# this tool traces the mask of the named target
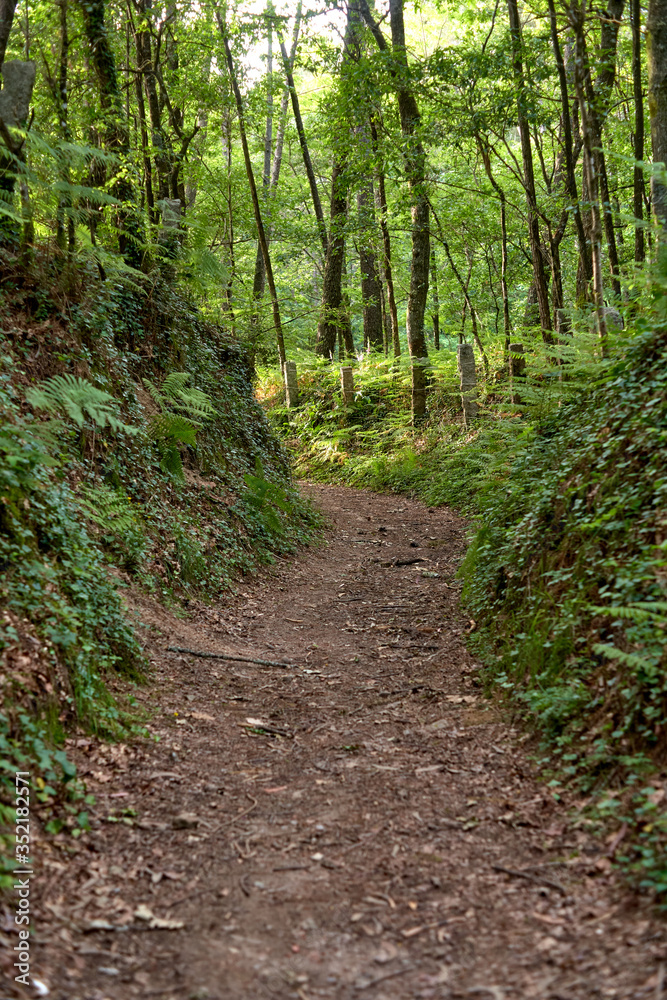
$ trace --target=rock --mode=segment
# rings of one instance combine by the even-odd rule
[[[3,87],[0,93],[0,116],[6,125],[12,127],[18,126],[25,122],[28,116],[36,74],[36,67],[33,61],[10,60],[2,65]]]
[[[174,830],[189,829],[195,829],[199,824],[199,817],[192,813],[183,812],[172,819],[172,827]]]

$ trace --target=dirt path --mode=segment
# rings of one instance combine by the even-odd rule
[[[97,800],[92,830],[68,857],[71,839],[39,844],[34,972],[58,1000],[128,1000],[135,997],[200,1000],[456,998],[562,1000],[661,998],[666,936],[663,923],[615,882],[604,854],[582,829],[572,829],[547,789],[533,780],[518,738],[480,697],[474,664],[460,639],[468,623],[457,609],[456,567],[464,547],[462,522],[446,511],[429,512],[420,503],[341,488],[310,486],[308,490],[335,523],[327,547],[306,551],[252,582],[223,609],[196,608],[190,621],[179,621],[143,600],[143,620],[150,623],[157,684],[139,694],[156,711],[149,726],[161,741],[113,748],[82,740],[75,753]],[[163,652],[169,643],[294,663],[293,669],[214,661]],[[151,926],[150,914],[183,926],[174,930]]]

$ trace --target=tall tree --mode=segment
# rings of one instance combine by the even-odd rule
[[[271,298],[275,333],[280,362],[283,367],[286,360],[285,345],[282,328],[279,303],[268,246],[247,138],[243,102],[235,70],[228,37],[227,28],[219,9],[216,6],[216,16],[223,44],[225,57],[237,109],[239,129],[247,178],[250,189],[256,226],[263,257],[266,276]]]
[[[428,380],[427,372],[428,360],[424,321],[427,301],[430,257],[429,208],[426,179],[426,156],[420,133],[421,119],[414,92],[406,48],[403,0],[390,0],[390,20],[392,40],[391,60],[389,64],[395,87],[401,125],[405,171],[410,192],[411,206],[411,241],[412,245],[410,279],[406,317],[406,331],[412,363],[412,405],[413,419],[418,422],[425,417]],[[366,0],[360,0],[362,14],[380,50],[387,53],[388,45],[378,25],[373,18]]]
[[[542,252],[530,130],[527,112],[528,92],[524,69],[522,32],[517,0],[507,0],[512,48],[512,59],[517,109],[517,118],[520,135],[523,170],[523,179],[528,211],[528,225],[533,272],[533,280],[535,285],[543,338],[547,342],[552,342],[552,325],[547,281]]]
[[[653,158],[654,164],[662,164],[663,170],[667,170],[667,6],[663,0],[650,0],[646,25],[647,39],[648,74],[648,98]],[[661,242],[667,242],[667,183],[654,173],[651,186],[653,212],[661,227]]]

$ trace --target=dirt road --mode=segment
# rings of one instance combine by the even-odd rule
[[[341,488],[312,486],[306,489],[333,521],[326,546],[301,553],[243,586],[237,596],[216,609],[193,607],[191,620],[178,620],[144,598],[139,601],[154,666],[153,682],[137,695],[151,709],[149,727],[160,741],[108,747],[85,737],[73,751],[96,800],[92,831],[78,842],[48,839],[38,845],[33,973],[57,1000],[205,1000],[464,998],[487,1000],[590,1000],[594,998],[661,998],[666,939],[664,922],[616,882],[602,846],[568,824],[566,812],[533,777],[520,732],[511,730],[479,693],[475,664],[462,644],[468,621],[459,610],[455,572],[464,547],[463,523],[452,514],[411,501]],[[194,658],[165,651],[169,644],[294,664],[288,668]],[[32,995],[14,989],[8,976],[7,997]]]

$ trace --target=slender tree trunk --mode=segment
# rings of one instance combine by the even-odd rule
[[[316,179],[307,141],[301,113],[299,100],[294,81],[292,69],[282,37],[279,37],[281,52],[286,77],[291,99],[294,117],[302,153],[303,161],[310,187],[312,200],[323,250],[326,257],[327,249],[327,231]]]
[[[590,202],[590,224],[592,259],[594,300],[596,311],[598,330],[603,356],[606,352],[607,344],[607,333],[604,309],[604,299],[601,254],[602,229],[601,228],[597,158],[595,154],[595,132],[589,117],[590,106],[587,99],[586,88],[588,62],[585,45],[584,27],[585,21],[585,0],[582,0],[580,7],[571,6],[570,11],[570,22],[575,34],[576,43],[575,78],[579,107],[584,148],[583,159],[585,182]]]
[[[631,7],[632,29],[632,63],[633,93],[635,109],[634,152],[635,161],[644,161],[644,111],[641,56],[642,50],[641,27],[641,0],[632,0]],[[644,176],[643,169],[635,163],[633,178],[633,209],[636,222],[643,222],[644,214]],[[635,224],[635,263],[642,264],[645,259],[645,243],[643,226]]]
[[[579,254],[585,282],[589,282],[592,276],[592,265],[590,251],[582,218],[577,187],[570,110],[570,96],[568,90],[567,76],[558,33],[554,0],[548,0],[550,20],[551,41],[558,74],[561,100],[561,123],[565,163],[565,185],[575,225],[579,247]]]
[[[505,354],[508,355],[511,334],[508,287],[507,279],[508,263],[508,248],[506,210],[506,197],[505,192],[493,175],[488,145],[484,138],[478,133],[477,141],[487,176],[499,199],[500,203],[501,238],[501,293],[503,305],[503,324],[505,348]]]
[[[230,319],[231,330],[235,331],[235,319],[233,307],[233,288],[235,272],[234,231],[233,196],[232,165],[232,141],[231,112],[227,107],[223,123],[223,148],[226,172],[225,194],[227,203],[227,217],[225,221],[227,250],[228,254],[228,276],[225,289],[224,308]]]
[[[289,84],[286,82],[283,92],[275,147],[271,169],[270,186],[270,192],[273,197],[277,188],[281,166],[287,115],[287,110],[290,99]],[[302,4],[299,0],[296,12],[289,61],[290,70],[293,71],[296,56],[302,12]]]
[[[71,141],[71,132],[69,124],[68,79],[68,61],[69,43],[68,20],[68,0],[60,0],[60,42],[57,89],[58,113],[61,136],[66,144]],[[71,257],[75,249],[75,229],[72,211],[72,200],[70,194],[62,194],[59,199],[57,218],[56,242],[60,252]],[[60,163],[59,172],[61,180],[66,184],[70,184],[70,172],[67,152],[63,150],[60,155]]]
[[[376,194],[378,202],[378,211],[383,248],[383,268],[391,325],[391,340],[394,356],[399,357],[401,353],[399,322],[393,282],[391,244],[391,239],[388,226],[388,210],[385,185],[384,169],[379,157],[380,153],[378,132],[374,116],[371,116],[370,124],[373,153],[377,164],[376,171]]]
[[[0,0],[0,69],[4,60],[7,46],[13,22],[17,0]]]
[[[646,25],[648,66],[648,97],[653,158],[654,164],[663,164],[663,169],[667,169],[667,7],[664,0],[650,0]],[[652,205],[654,214],[661,227],[661,243],[667,243],[667,185],[654,175],[651,182]]]
[[[439,311],[439,296],[437,274],[437,265],[435,247],[431,244],[430,253],[430,260],[431,282],[433,310],[432,315],[434,346],[435,350],[440,350],[440,334]]]
[[[528,222],[534,281],[537,292],[541,326],[543,339],[548,343],[553,343],[551,317],[547,281],[541,247],[532,151],[529,124],[526,111],[526,83],[523,64],[523,44],[517,0],[507,0],[513,57],[513,69],[517,100],[517,116],[520,133],[525,190],[528,210]]]
[[[123,161],[127,159],[130,149],[129,127],[125,114],[113,50],[110,44],[105,19],[105,0],[78,0],[83,14],[84,28],[92,64],[97,78],[100,102],[104,123],[105,143],[109,151],[118,156],[121,161],[121,168],[111,190],[123,204],[118,213],[118,235],[120,252],[128,264],[138,267],[141,263],[142,254],[140,244],[142,236],[134,203],[134,193],[129,172],[124,167]]]
[[[359,226],[359,251],[363,308],[364,345],[367,350],[383,350],[383,331],[381,305],[381,287],[375,250],[372,243],[375,229],[373,184],[370,177],[362,180],[357,193],[357,206]]]
[[[271,0],[268,1],[266,11],[268,29],[267,38],[267,75],[266,124],[264,142],[264,152],[262,186],[263,198],[267,220],[266,229],[269,236],[271,231],[271,206],[269,200],[272,156],[274,111],[273,102],[273,35],[271,19],[273,12]],[[257,246],[253,286],[253,298],[256,302],[262,298],[264,292],[265,276],[261,247],[258,242]]]
[[[322,301],[317,336],[316,351],[319,355],[332,359],[340,330],[344,338],[347,320],[343,301],[342,282],[344,261],[345,229],[347,218],[347,202],[348,190],[347,163],[342,157],[336,156],[333,163],[328,251],[326,256],[322,287]]]
[[[486,374],[489,375],[489,362],[479,334],[477,315],[469,295],[469,284],[472,271],[472,264],[469,264],[468,280],[464,282],[462,277],[453,259],[447,242],[443,240],[443,247],[451,267],[464,295],[463,325],[461,341],[462,341],[466,310],[470,312],[471,323],[473,334],[473,338],[482,356]]]
[[[427,372],[428,358],[424,321],[427,301],[430,257],[429,202],[426,189],[426,157],[419,133],[421,123],[418,107],[410,82],[410,72],[407,57],[403,11],[403,0],[390,0],[390,16],[393,54],[396,67],[395,79],[402,135],[405,143],[405,167],[411,195],[412,245],[410,281],[406,319],[406,331],[412,363],[412,402],[413,420],[418,421],[425,417],[428,382]]]
[[[285,347],[281,323],[279,303],[272,268],[255,179],[246,135],[243,103],[234,68],[226,27],[219,11],[216,7],[216,15],[223,42],[230,80],[236,103],[241,141],[247,177],[250,189],[256,226],[263,256],[267,282],[270,292],[276,338],[280,362],[282,367],[286,360]]]
[[[137,61],[140,71],[151,123],[151,140],[157,180],[157,201],[167,199],[170,195],[170,178],[172,166],[169,146],[163,130],[162,121],[162,109],[158,91],[155,69],[153,63],[153,52],[150,32],[144,27],[153,20],[151,0],[139,0],[138,8],[143,30],[135,31],[135,43],[137,51]]]

